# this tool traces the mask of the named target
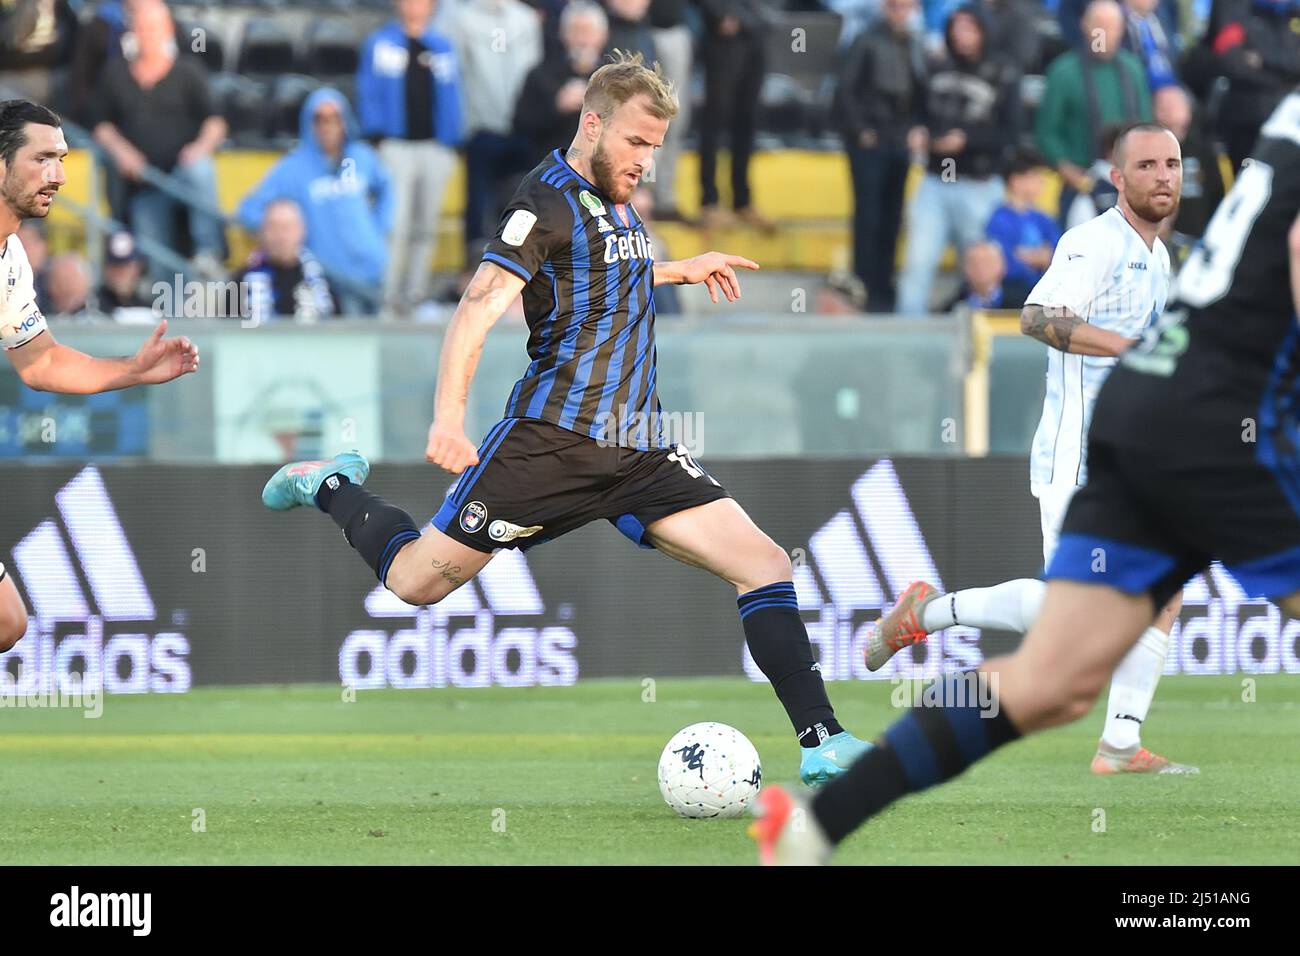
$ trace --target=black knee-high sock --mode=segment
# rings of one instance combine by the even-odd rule
[[[786,710],[801,744],[806,747],[814,747],[827,737],[842,731],[826,693],[821,674],[814,660],[806,629],[799,615],[793,582],[777,582],[747,593],[738,597],[738,606],[747,643],[754,661],[769,680]]]
[[[328,477],[316,495],[317,506],[327,513],[343,531],[347,541],[375,572],[380,582],[384,584],[390,564],[403,544],[419,538],[419,533],[410,515],[350,481],[346,476],[339,474]]]
[[[951,779],[978,760],[1021,735],[1001,709],[985,675],[973,671],[939,677],[923,694],[920,706],[912,708],[887,730],[876,746],[861,756],[848,771],[823,786],[812,799],[813,813],[830,840],[837,843],[865,821],[898,798]]]

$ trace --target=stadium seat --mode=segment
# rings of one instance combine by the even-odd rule
[[[806,92],[792,77],[779,73],[770,73],[764,78],[760,98],[757,127],[764,132],[778,134],[786,138],[796,138],[806,127]]]
[[[182,49],[192,51],[210,72],[220,72],[226,68],[226,57],[225,46],[220,28],[204,20],[194,19],[177,20],[176,27],[178,43]]]
[[[843,19],[836,12],[805,12],[777,14],[776,22],[767,35],[766,64],[768,71],[760,98],[760,129],[785,135],[795,140],[822,137],[831,124],[830,106],[839,59],[838,46]]]
[[[299,115],[303,103],[310,93],[322,85],[322,81],[318,77],[296,74],[287,74],[276,79],[271,96],[272,105],[271,132],[272,136],[287,146],[290,141],[297,141],[300,133]]]
[[[1039,63],[1027,65],[1026,72],[1040,72],[1045,74],[1048,66],[1055,58],[1069,49],[1069,45],[1064,38],[1059,24],[1054,17],[1045,14],[1036,19],[1031,28],[1037,31],[1040,41]]]
[[[234,71],[244,24],[252,11],[246,8],[206,6],[187,12],[182,8],[177,8],[176,13],[179,31],[184,25],[202,26],[206,31],[205,43],[210,51],[214,46],[221,49],[221,58],[219,64],[202,53],[210,73]]]
[[[231,140],[238,146],[262,146],[271,132],[272,114],[268,99],[268,89],[266,84],[252,78],[233,73],[224,72],[211,75],[210,86],[214,102],[229,124]]]
[[[286,27],[276,18],[259,16],[248,20],[245,25],[238,60],[238,70],[241,74],[264,75],[280,74],[295,62],[295,44],[292,36]]]
[[[321,77],[321,85],[330,87],[342,93],[355,110],[356,106],[355,85],[355,74],[337,74],[332,76]]]
[[[303,71],[312,75],[351,74],[356,73],[360,45],[364,37],[357,32],[357,22],[345,18],[328,16],[315,21],[308,31],[303,60]]]

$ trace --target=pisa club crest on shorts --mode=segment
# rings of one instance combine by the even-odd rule
[[[472,534],[481,529],[487,517],[487,507],[480,501],[471,501],[463,507],[459,521],[460,525],[465,532]]]

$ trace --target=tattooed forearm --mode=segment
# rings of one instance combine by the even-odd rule
[[[1021,327],[1022,333],[1037,339],[1052,347],[1068,353],[1074,330],[1085,323],[1066,308],[1059,306],[1044,306],[1036,304],[1025,305],[1021,315]]]
[[[464,293],[463,299],[467,304],[476,305],[486,304],[506,291],[507,285],[507,276],[503,269],[486,263],[479,268]]]
[[[454,585],[458,586],[464,583],[466,579],[460,575],[464,569],[459,565],[453,565],[450,561],[442,562],[435,559],[431,563],[434,570],[443,578]]]

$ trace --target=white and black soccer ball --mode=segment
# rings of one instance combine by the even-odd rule
[[[692,818],[736,817],[745,811],[759,792],[761,785],[761,765],[757,751],[744,734],[729,725],[713,722],[703,722],[688,726],[672,737],[661,754],[658,769],[659,789],[666,803],[681,816]]]

